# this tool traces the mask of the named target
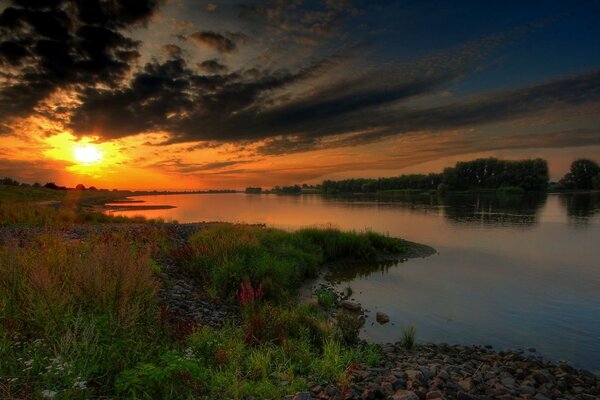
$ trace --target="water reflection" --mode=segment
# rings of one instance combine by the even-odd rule
[[[600,212],[600,193],[573,193],[571,194],[565,194],[560,196],[561,205],[565,208],[570,222],[578,226],[585,226],[589,224],[592,217],[593,217]]]
[[[399,261],[364,262],[346,264],[342,266],[333,266],[327,270],[324,279],[333,284],[339,284],[351,281],[357,278],[361,278],[369,276],[377,272],[382,273],[387,273],[389,269],[397,266],[399,262],[402,262],[406,260],[401,260]]]
[[[441,214],[451,222],[459,224],[483,225],[491,227],[499,227],[512,226],[525,227],[536,224],[539,211],[545,206],[547,199],[547,193],[516,195],[498,195],[494,193],[484,194],[450,194],[442,196],[436,193],[402,193],[395,195],[378,196],[374,195],[330,196],[325,197],[326,201],[344,204],[350,207],[371,207],[375,204],[379,208],[401,208],[412,213],[425,214]]]

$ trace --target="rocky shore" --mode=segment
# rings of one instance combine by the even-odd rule
[[[537,400],[566,399],[591,400],[600,398],[600,379],[589,372],[575,369],[565,364],[557,364],[546,361],[536,356],[534,352],[506,351],[496,352],[486,347],[439,344],[418,345],[413,350],[405,350],[398,344],[386,344],[381,346],[383,357],[382,366],[375,368],[362,368],[358,366],[349,371],[349,385],[345,388],[329,386],[312,385],[309,391],[289,397],[294,400],[317,399],[375,399],[416,400],[455,399],[462,400],[485,399],[532,399]]]

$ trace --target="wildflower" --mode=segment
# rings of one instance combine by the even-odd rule
[[[87,382],[83,380],[76,380],[73,384],[73,388],[76,389],[83,390],[87,389]]]
[[[51,399],[55,397],[57,393],[58,392],[46,389],[42,391],[42,395],[44,398],[48,398]]]
[[[194,357],[194,352],[192,348],[189,347],[184,350],[184,358],[189,359],[193,359]]]

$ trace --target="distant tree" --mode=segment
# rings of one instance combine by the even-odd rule
[[[3,185],[15,186],[19,186],[20,184],[19,182],[11,178],[7,177],[0,179],[0,184]]]
[[[41,187],[41,184],[38,182],[36,182],[31,186],[37,188]]]
[[[19,184],[21,185],[19,186],[24,187],[30,187],[30,184],[23,182]]]
[[[56,189],[54,190],[58,189],[58,187],[54,182],[49,182],[45,184],[44,187],[50,189]]]
[[[254,194],[260,194],[262,191],[262,187],[248,187],[245,189],[245,193]]]
[[[98,190],[95,186],[91,186],[87,189],[92,191],[96,191]]]
[[[85,190],[85,186],[82,184],[77,184],[75,188],[77,190]]]
[[[593,188],[593,180],[600,172],[600,166],[594,161],[587,159],[577,159],[571,165],[570,172],[566,174],[561,183],[569,188],[588,190]]]
[[[592,185],[594,189],[599,190],[600,190],[600,174],[599,172],[592,180]]]

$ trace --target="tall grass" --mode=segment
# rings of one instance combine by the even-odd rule
[[[37,226],[60,227],[69,226],[74,224],[95,223],[130,223],[135,222],[140,223],[149,221],[142,217],[129,218],[125,217],[107,215],[97,212],[78,210],[75,205],[44,205],[25,202],[5,201],[0,201],[0,226],[13,226],[17,225],[26,226]]]
[[[307,278],[315,276],[324,262],[342,259],[374,260],[378,253],[393,253],[398,254],[406,251],[405,243],[401,240],[370,232],[361,233],[343,232],[333,229],[303,229],[292,233],[274,229],[248,225],[216,225],[195,234],[190,238],[187,251],[182,256],[186,261],[188,270],[207,281],[218,295],[232,299],[241,282],[246,281],[262,285],[268,298],[275,300],[287,300],[295,288]]]
[[[114,387],[112,382],[118,373],[152,354],[152,345],[162,339],[156,312],[156,296],[158,284],[150,267],[150,248],[132,245],[131,241],[114,236],[91,239],[87,242],[67,241],[55,236],[46,235],[22,248],[16,245],[3,245],[0,249],[0,375],[10,377],[10,386],[13,393],[38,397],[43,390],[60,393],[67,398],[87,397],[94,386],[102,386],[103,390]]]

